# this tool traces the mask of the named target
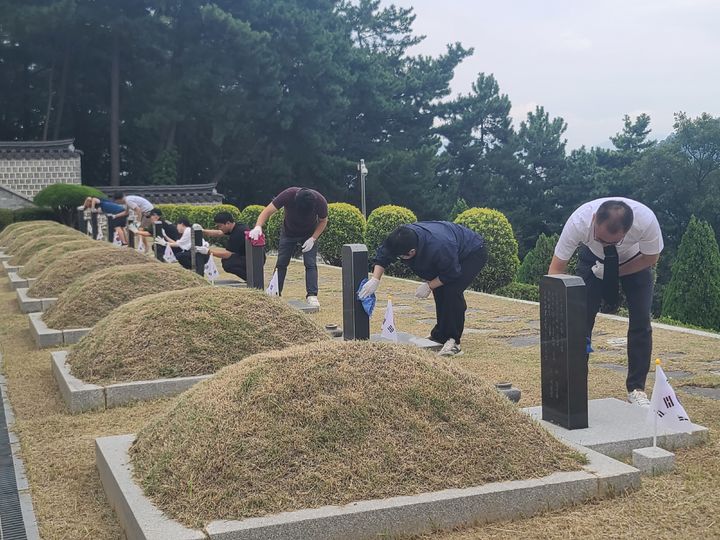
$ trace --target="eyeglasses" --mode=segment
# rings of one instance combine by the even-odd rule
[[[593,223],[593,236],[594,240],[600,243],[604,246],[608,247],[613,246],[618,247],[622,245],[625,239],[624,235],[619,241],[615,242],[609,242],[603,239],[598,237],[596,233],[596,224]]]

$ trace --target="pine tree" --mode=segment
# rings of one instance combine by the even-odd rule
[[[550,236],[544,234],[540,234],[534,248],[529,251],[524,258],[519,269],[517,280],[523,283],[539,285],[540,279],[547,273],[559,236],[557,234]]]

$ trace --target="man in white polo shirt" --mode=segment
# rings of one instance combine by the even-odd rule
[[[145,230],[149,230],[152,225],[152,221],[150,219],[150,212],[153,210],[154,206],[150,201],[142,197],[134,195],[126,195],[122,192],[116,192],[113,198],[117,203],[126,205],[130,211],[134,212],[136,225],[138,225]]]
[[[596,316],[602,305],[605,311],[611,312],[617,310],[619,303],[619,285],[621,284],[627,301],[630,321],[627,337],[628,371],[626,382],[629,402],[645,407],[650,405],[644,389],[651,359],[652,347],[651,309],[654,283],[652,268],[657,262],[664,246],[661,232],[656,216],[647,206],[627,198],[616,197],[593,200],[578,208],[566,222],[556,248],[548,273],[559,274],[566,272],[568,263],[576,249],[580,248],[576,274],[585,280],[587,295],[587,318],[588,350],[590,350],[590,339]]]

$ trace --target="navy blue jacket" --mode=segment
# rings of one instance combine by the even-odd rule
[[[415,274],[424,280],[429,281],[437,277],[445,284],[451,283],[459,278],[461,274],[461,263],[464,259],[484,246],[484,240],[482,236],[465,227],[446,221],[426,221],[406,225],[417,234],[418,240],[417,253],[412,259],[401,261],[413,270]],[[383,243],[378,249],[373,263],[386,268],[395,261]]]

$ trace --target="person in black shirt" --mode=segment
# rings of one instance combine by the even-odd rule
[[[245,246],[245,231],[249,230],[245,224],[240,223],[236,223],[232,215],[228,212],[219,212],[214,218],[216,229],[203,230],[205,235],[211,238],[228,237],[227,248],[217,247],[210,247],[209,254],[217,257],[221,260],[224,271],[235,275],[247,281],[246,257]]]

